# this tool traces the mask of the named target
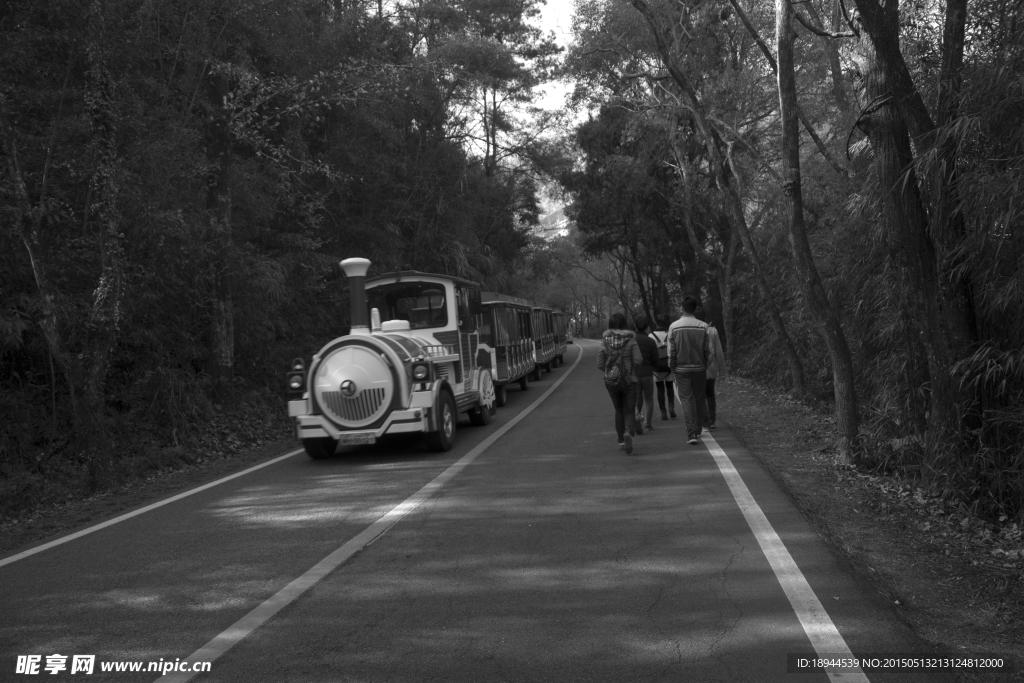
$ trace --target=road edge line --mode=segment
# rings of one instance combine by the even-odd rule
[[[346,561],[382,536],[401,519],[423,503],[546,400],[575,369],[584,355],[583,349],[576,345],[580,353],[568,371],[532,403],[415,493],[386,513],[369,526],[219,634],[202,647],[183,660],[181,664],[201,662],[213,662],[263,624]],[[185,683],[201,672],[181,671],[155,679],[162,683]]]
[[[781,539],[767,518],[726,453],[709,432],[701,437],[727,484],[733,497],[790,603],[806,635],[819,656],[853,658],[852,652]],[[870,683],[861,669],[856,672],[842,673],[827,672],[830,680],[839,683]]]

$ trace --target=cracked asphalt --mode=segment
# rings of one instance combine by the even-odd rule
[[[409,515],[213,663],[196,681],[454,683],[493,681],[563,683],[591,681],[829,681],[824,673],[787,673],[787,654],[814,652],[793,610],[706,447],[686,445],[683,420],[655,421],[655,430],[637,438],[632,456],[616,449],[610,401],[595,366],[597,342],[582,341],[567,352],[565,364],[523,392],[511,388],[508,403],[489,427],[471,427],[463,417],[453,452],[429,454],[413,439],[392,440],[316,462],[301,455],[0,568],[0,681],[67,680],[155,681],[155,674],[21,675],[14,673],[17,654],[96,654],[99,661],[185,658],[431,480],[539,397],[584,352],[582,362],[545,402]],[[853,653],[929,653],[929,648],[899,620],[891,605],[828,548],[755,459],[732,435],[726,424],[714,433]],[[944,672],[869,672],[872,682],[954,680]]]

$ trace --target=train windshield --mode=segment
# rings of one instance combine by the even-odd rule
[[[395,320],[409,321],[411,329],[445,327],[448,323],[446,296],[444,286],[435,283],[413,282],[404,282],[374,287],[367,290],[367,301],[369,309],[378,308],[382,321]]]

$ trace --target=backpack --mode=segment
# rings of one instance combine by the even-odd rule
[[[628,389],[631,383],[628,374],[625,369],[624,357],[625,352],[629,345],[627,341],[614,355],[609,348],[609,354],[606,362],[604,380],[607,388],[611,391],[623,391]]]
[[[657,343],[658,357],[655,366],[655,370],[659,372],[669,372],[668,351],[667,340],[668,336],[667,332],[659,332],[655,331],[653,335]]]

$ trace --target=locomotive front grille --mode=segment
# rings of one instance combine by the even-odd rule
[[[333,413],[347,422],[357,422],[369,419],[379,410],[385,397],[385,390],[381,388],[372,388],[362,391],[352,398],[344,397],[340,391],[325,391],[322,395],[327,408]]]

